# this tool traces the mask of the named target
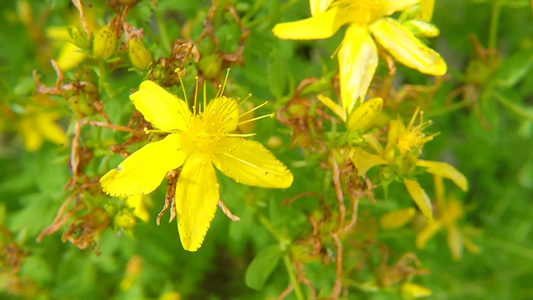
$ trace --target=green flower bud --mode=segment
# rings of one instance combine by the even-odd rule
[[[418,20],[409,20],[403,23],[403,25],[409,29],[415,36],[425,38],[429,38],[438,36],[440,32],[438,28],[434,25],[430,23]]]
[[[104,25],[98,32],[94,38],[93,45],[93,53],[94,57],[104,61],[108,60],[112,56],[116,49],[117,45],[117,38],[115,34],[109,27]]]
[[[376,117],[380,115],[383,105],[383,100],[380,98],[373,98],[364,102],[355,109],[349,116],[347,122],[347,128],[351,131],[361,130],[365,130],[369,128],[372,124]]]
[[[131,62],[134,67],[141,71],[146,71],[149,67],[153,60],[151,53],[146,49],[142,43],[140,43],[136,40],[130,40],[128,44],[128,50],[129,58]]]
[[[95,110],[94,109],[89,103],[85,94],[85,93],[82,92],[72,96],[68,101],[68,104],[72,111],[74,111],[79,118],[84,118],[82,117],[93,115],[93,114]]]
[[[118,210],[117,206],[115,204],[111,204],[109,203],[105,205],[105,210],[109,217],[114,217],[116,214]]]
[[[116,225],[117,225],[124,230],[128,230],[133,228],[134,227],[136,223],[136,219],[132,212],[131,211],[127,209],[122,209],[115,217],[115,221]]]
[[[201,58],[198,64],[199,69],[200,69],[206,78],[212,79],[216,77],[220,72],[222,65],[222,60],[219,56],[215,54],[210,54],[212,55],[205,56]]]
[[[91,47],[92,43],[92,39],[90,35],[86,35],[88,34],[83,30],[78,27],[73,27],[75,28],[69,28],[69,34],[74,44],[82,49],[88,49]]]

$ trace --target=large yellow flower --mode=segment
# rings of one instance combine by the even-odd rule
[[[189,251],[196,251],[201,245],[216,211],[219,200],[219,187],[214,167],[218,168],[223,173],[241,183],[253,186],[272,188],[287,188],[292,184],[293,174],[260,143],[252,140],[242,139],[243,135],[231,134],[239,124],[238,103],[234,100],[223,96],[221,91],[208,105],[204,98],[203,111],[196,108],[191,112],[186,102],[169,93],[164,89],[152,81],[144,81],[140,86],[140,90],[129,96],[137,110],[143,114],[146,120],[168,135],[162,140],[148,144],[128,157],[117,168],[110,171],[100,179],[103,190],[108,194],[115,196],[125,196],[150,193],[159,186],[167,172],[182,167],[177,183],[175,195],[175,203],[179,234],[183,247]]]
[[[300,21],[277,24],[272,30],[275,36],[282,39],[308,40],[330,38],[342,25],[349,24],[338,53],[338,58],[340,78],[341,96],[343,107],[347,112],[351,112],[358,98],[364,101],[369,86],[376,70],[378,62],[378,52],[375,40],[392,55],[396,60],[409,67],[424,73],[439,76],[445,74],[447,67],[440,55],[420,42],[411,31],[398,22],[388,17],[395,12],[404,10],[421,1],[419,0],[310,0],[312,17]],[[423,9],[428,10],[424,4]]]

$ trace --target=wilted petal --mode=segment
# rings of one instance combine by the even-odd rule
[[[230,138],[219,143],[213,151],[214,157],[213,161],[216,167],[223,173],[239,182],[247,185],[270,188],[286,188],[290,187],[293,181],[293,175],[282,162],[281,162],[267,149],[260,143],[256,141],[237,138]]]
[[[439,221],[429,224],[417,234],[416,238],[415,243],[418,249],[425,249],[427,243],[435,234],[437,232],[441,229],[442,225]]]
[[[364,102],[355,109],[349,116],[347,124],[347,128],[352,131],[359,130],[366,130],[372,125],[374,121],[381,113],[383,105],[383,100],[380,98],[373,98]]]
[[[350,113],[359,97],[363,102],[377,67],[378,59],[377,48],[366,27],[362,27],[356,24],[352,24],[347,30],[338,55],[341,96],[344,109]]]
[[[396,60],[409,67],[417,70],[423,73],[438,76],[445,75],[447,68],[446,64],[438,53],[426,46],[415,37],[413,33],[394,20],[389,18],[382,18],[371,25],[371,29],[372,33],[376,39]]]
[[[310,0],[309,3],[312,16],[314,16],[320,13],[321,13],[325,12],[333,0]]]
[[[427,219],[428,223],[432,223],[433,221],[432,209],[431,202],[428,196],[417,181],[408,179],[402,179],[411,197],[415,202],[422,213]]]
[[[191,112],[184,101],[171,94],[154,82],[150,81],[145,81],[141,83],[139,91],[136,92],[130,95],[130,99],[133,103],[138,111],[141,112],[146,120],[161,130],[177,130],[184,131],[191,122]]]
[[[159,186],[167,172],[181,166],[189,153],[180,150],[182,143],[182,137],[178,134],[172,134],[160,141],[148,144],[125,159],[116,169],[112,169],[99,180],[101,184],[104,192],[113,196],[126,196],[150,193]]]
[[[454,167],[447,163],[431,161],[421,160],[419,159],[415,165],[422,167],[427,167],[426,172],[446,178],[452,180],[458,187],[464,191],[468,191],[468,182],[465,176]]]
[[[178,228],[181,242],[185,250],[192,251],[196,251],[202,244],[211,222],[214,217],[219,199],[219,186],[214,168],[208,155],[202,152],[194,151],[187,159],[180,174],[176,188],[175,200],[176,206],[176,214],[178,222]]]
[[[203,120],[207,127],[208,128],[216,128],[223,132],[230,132],[236,130],[239,119],[239,114],[238,105],[236,101],[230,98],[222,96],[214,99],[209,103],[203,113]]]
[[[322,13],[318,14],[310,18],[298,21],[277,24],[272,30],[273,34],[280,39],[305,40],[322,39],[331,37],[340,27],[350,21],[347,14],[336,7]]]

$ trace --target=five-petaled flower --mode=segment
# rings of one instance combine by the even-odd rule
[[[155,190],[169,171],[181,168],[175,191],[175,209],[180,237],[183,247],[189,251],[196,251],[201,245],[216,211],[219,200],[219,187],[214,167],[238,182],[247,185],[270,188],[286,188],[292,185],[293,174],[268,150],[260,142],[244,139],[242,134],[232,134],[239,124],[238,102],[222,95],[223,89],[207,104],[204,96],[203,107],[194,101],[192,113],[187,102],[176,97],[152,81],[144,81],[137,92],[133,93],[130,97],[135,106],[151,124],[158,128],[157,132],[169,133],[164,139],[148,144],[125,159],[120,165],[103,176],[100,181],[105,193],[115,196],[124,196],[149,193]]]
[[[409,67],[426,74],[440,76],[446,73],[446,64],[439,54],[426,46],[408,29],[398,22],[388,17],[395,12],[404,10],[420,2],[420,0],[310,0],[312,17],[303,20],[278,24],[272,30],[275,36],[282,39],[308,40],[329,38],[343,25],[350,24],[346,31],[338,53],[338,58],[340,78],[341,98],[344,110],[351,112],[358,98],[364,101],[369,86],[377,68],[378,60],[378,52],[375,40],[392,55],[396,60]]]

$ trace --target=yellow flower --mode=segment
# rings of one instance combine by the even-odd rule
[[[480,248],[476,245],[464,234],[464,230],[457,225],[457,221],[462,218],[465,210],[461,202],[453,197],[444,198],[444,186],[442,177],[438,176],[435,176],[434,180],[437,202],[437,206],[439,213],[439,218],[436,219],[434,223],[428,225],[416,235],[416,241],[417,248],[424,249],[427,243],[440,229],[445,228],[447,232],[447,242],[452,255],[453,259],[457,260],[461,258],[463,254],[463,248],[466,247],[470,252],[475,253],[480,252]]]
[[[53,143],[61,145],[67,143],[67,138],[64,129],[55,122],[62,117],[59,113],[52,111],[47,111],[45,107],[53,106],[55,103],[45,95],[39,95],[34,98],[36,104],[43,106],[28,106],[26,112],[17,123],[17,129],[19,133],[24,139],[24,145],[27,150],[32,152],[38,150],[41,146],[45,139]]]
[[[352,110],[358,98],[364,101],[369,86],[376,70],[378,62],[378,53],[376,41],[384,48],[397,60],[408,67],[413,68],[423,73],[438,76],[445,74],[447,67],[440,55],[420,42],[411,31],[398,22],[388,17],[395,12],[404,10],[421,1],[417,0],[341,0],[335,1],[311,0],[310,5],[313,17],[303,20],[278,24],[272,29],[275,36],[282,39],[308,40],[330,38],[342,25],[349,24],[339,49],[338,56],[340,79],[341,97],[344,110],[348,111]],[[428,5],[424,4],[423,9],[428,10]]]
[[[420,114],[418,108],[407,126],[399,119],[390,121],[389,126],[387,145],[384,149],[374,135],[369,134],[364,136],[369,146],[375,150],[378,154],[371,154],[360,148],[355,148],[351,150],[351,159],[360,174],[365,174],[371,168],[378,165],[384,165],[395,166],[390,170],[396,170],[396,175],[402,177],[402,180],[408,192],[428,221],[433,223],[433,217],[431,203],[430,199],[424,190],[417,181],[409,178],[416,167],[426,168],[424,172],[452,180],[458,187],[464,191],[468,190],[468,183],[466,177],[460,172],[452,166],[447,163],[423,160],[418,158],[425,143],[433,139],[436,134],[426,136],[423,130],[431,124],[429,121],[423,122],[421,112],[419,125],[414,124],[417,116]]]
[[[182,167],[175,191],[175,203],[179,234],[183,247],[189,251],[196,251],[201,245],[214,216],[219,199],[219,188],[214,167],[238,182],[253,186],[272,188],[288,188],[293,182],[293,174],[259,142],[242,138],[251,134],[232,134],[239,124],[238,102],[222,95],[223,88],[208,105],[204,95],[203,107],[197,111],[196,99],[191,113],[187,102],[177,98],[152,81],[143,81],[139,90],[130,96],[137,110],[143,114],[146,120],[159,129],[158,132],[169,133],[164,139],[148,144],[128,157],[120,165],[103,176],[100,181],[105,193],[115,196],[125,196],[150,193],[159,186],[167,172]]]

